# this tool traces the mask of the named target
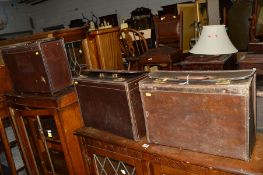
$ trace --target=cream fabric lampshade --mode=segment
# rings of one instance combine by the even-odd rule
[[[210,55],[229,54],[238,52],[238,51],[233,45],[228,36],[226,32],[225,25],[209,25],[207,26],[203,26],[203,29],[198,41],[194,46],[189,52],[195,54]]]

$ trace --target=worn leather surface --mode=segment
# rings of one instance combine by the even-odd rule
[[[62,40],[54,40],[48,41],[40,40],[35,42],[29,43],[23,43],[4,48],[3,48],[2,52],[5,63],[8,70],[14,86],[14,89],[19,92],[30,93],[50,93],[52,94],[71,85],[72,84],[72,80],[67,59],[67,58]]]
[[[189,76],[193,78],[195,72],[199,77],[202,72],[195,71],[183,72],[172,72],[164,71],[160,72],[151,73],[149,77],[155,76],[155,78],[147,78],[139,83],[145,117],[147,140],[151,143],[176,147],[190,150],[218,155],[240,159],[248,160],[250,156],[250,150],[253,148],[255,133],[254,107],[255,103],[255,80],[253,74],[246,79],[227,82],[221,82],[213,81],[213,74],[219,76],[220,71],[215,72],[209,71],[203,74],[209,79],[199,80],[190,80]],[[225,75],[225,80],[227,80],[228,76],[232,72],[225,72],[221,71],[221,76]],[[182,74],[189,75],[184,79],[178,79],[178,76],[183,76]],[[236,75],[233,71],[231,76],[237,76],[238,79],[239,70]],[[160,78],[158,80],[158,73]]]
[[[98,71],[96,72],[87,72],[84,78],[76,79],[77,83],[76,87],[81,108],[83,118],[86,126],[91,126],[103,130],[109,131],[115,134],[129,138],[137,140],[145,135],[145,129],[143,113],[141,102],[140,94],[138,88],[138,81],[145,77],[145,73],[136,74],[125,72],[127,73],[123,73],[116,71],[119,75],[114,78],[112,76],[113,72],[111,71],[108,72],[102,71],[103,75]]]

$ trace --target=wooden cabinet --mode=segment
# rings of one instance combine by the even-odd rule
[[[3,99],[0,98],[0,149],[0,174],[13,174],[11,175],[20,174],[27,174],[27,168],[25,162],[19,142],[15,129],[15,125],[13,123],[9,114],[8,107]]]
[[[80,110],[76,94],[73,88],[69,88],[56,94],[53,96],[42,94],[22,94],[10,93],[6,95],[9,105],[14,111],[13,117],[18,128],[22,144],[25,149],[25,153],[30,167],[30,174],[89,174],[86,170],[80,150],[77,138],[73,135],[73,131],[78,128],[83,126],[83,122],[80,114]]]
[[[148,144],[144,139],[138,142],[114,135],[105,131],[101,131],[90,127],[84,127],[77,130],[75,133],[78,137],[86,163],[93,175],[115,174],[120,175],[126,174],[131,175],[175,175],[212,174],[216,175],[245,174],[263,174],[263,133],[258,133],[256,143],[251,160],[245,161],[207,154],[176,148],[152,144]],[[116,170],[112,170],[114,166]]]
[[[110,174],[122,174],[137,175],[141,175],[143,174],[142,169],[142,160],[138,158],[132,157],[125,155],[112,152],[109,150],[104,150],[100,149],[89,146],[87,147],[86,147],[89,153],[89,157],[91,169],[90,170],[92,175],[98,174],[100,175],[105,173]]]
[[[89,58],[90,62],[90,68],[95,69],[122,69],[122,61],[120,45],[119,40],[120,40],[119,35],[119,29],[118,27],[114,27],[112,28],[95,30],[88,33],[87,38],[88,53],[87,54]]]
[[[19,138],[17,134],[16,135],[17,131],[14,124],[12,119],[11,119],[7,104],[3,95],[3,93],[5,93],[11,90],[12,89],[11,82],[6,69],[5,66],[0,66],[0,85],[1,83],[0,92],[0,174],[27,174],[26,162],[23,155],[24,155],[19,143]]]

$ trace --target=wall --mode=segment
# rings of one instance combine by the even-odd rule
[[[82,12],[86,17],[90,18],[91,10],[97,17],[102,16],[110,14],[117,13],[120,22],[122,18],[123,19],[130,18],[130,12],[135,9],[139,7],[146,7],[152,9],[152,14],[157,14],[157,11],[161,9],[161,6],[166,5],[172,4],[176,3],[190,1],[188,0],[50,0],[34,6],[28,5],[22,8],[18,8],[18,12],[16,16],[19,20],[15,20],[16,24],[10,24],[6,30],[1,32],[13,32],[17,30],[24,30],[31,27],[29,23],[29,16],[31,16],[33,20],[34,26],[34,32],[41,32],[44,27],[48,27],[56,25],[63,24],[67,27],[72,19],[82,18]],[[10,12],[10,16],[15,16],[15,15],[11,14],[13,8]]]
[[[218,6],[219,8],[219,0],[209,0],[208,3],[208,7],[209,11],[208,9],[209,23],[211,25],[215,25],[220,24],[220,19],[219,10]]]
[[[6,1],[7,2],[1,2],[0,5],[0,19],[2,19],[8,23],[4,29],[0,30],[0,34],[4,34],[11,33],[28,31],[32,30],[30,24],[29,20],[29,16],[27,12],[29,10],[23,5],[19,5],[15,4],[15,5],[10,2]]]

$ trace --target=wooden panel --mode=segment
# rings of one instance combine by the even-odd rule
[[[119,39],[119,35],[118,31],[116,31],[114,32],[96,36],[96,42],[98,50],[99,57],[101,69],[120,69],[121,65],[121,56]]]
[[[12,85],[11,80],[9,76],[8,72],[5,66],[4,65],[0,65],[0,85],[1,83],[0,91],[0,95],[1,95],[6,92],[8,92],[12,90]]]
[[[86,174],[86,170],[82,167],[85,167],[84,164],[81,153],[77,138],[77,137],[73,135],[73,132],[77,129],[81,127],[83,127],[83,123],[80,111],[79,104],[75,103],[71,105],[63,108],[58,111],[58,116],[57,120],[55,117],[56,123],[58,122],[61,124],[61,128],[63,133],[64,141],[64,145],[65,145],[69,155],[73,169],[75,174]]]
[[[195,30],[193,26],[191,26],[197,18],[196,11],[196,7],[195,3],[188,3],[186,4],[177,4],[178,11],[178,15],[182,10],[183,14],[183,51],[184,53],[189,51],[190,47],[189,48],[190,39],[194,37],[195,35]]]
[[[94,67],[99,66],[100,69],[122,69],[122,61],[120,45],[119,40],[119,28],[117,27],[113,27],[115,28],[104,29],[92,31],[89,35],[89,41],[88,43],[91,50],[90,52],[91,62],[94,63]]]
[[[154,175],[164,175],[162,174],[169,175],[195,175],[202,174],[219,175],[230,175],[233,173],[228,173],[211,169],[198,166],[192,165],[189,163],[180,163],[176,164],[173,164],[172,167],[166,165],[154,164],[153,163]]]
[[[90,69],[100,69],[100,64],[97,47],[96,43],[95,38],[94,36],[88,36],[87,39],[87,43],[86,43],[88,47],[88,49],[84,52],[86,53],[89,60]]]

